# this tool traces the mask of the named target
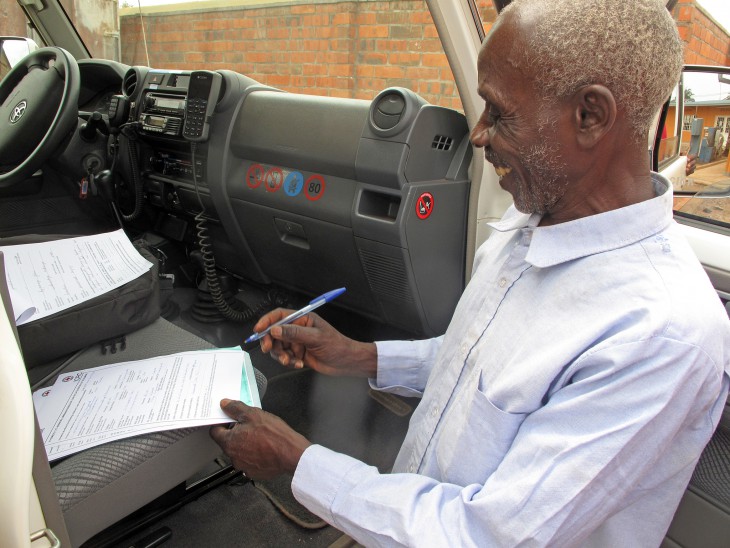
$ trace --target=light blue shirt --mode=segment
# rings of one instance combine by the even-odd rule
[[[314,444],[304,452],[292,484],[297,501],[365,545],[456,546],[659,546],[701,452],[719,421],[730,381],[730,322],[704,271],[672,218],[672,195],[664,178],[653,176],[657,197],[628,207],[553,226],[537,227],[540,218],[509,210],[477,253],[473,276],[458,305],[446,334],[438,339],[378,343],[378,388],[401,394],[422,396],[391,474],[380,474],[376,468]]]

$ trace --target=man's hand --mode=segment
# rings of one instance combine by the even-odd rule
[[[268,353],[281,364],[288,367],[301,368],[307,366],[321,373],[332,375],[348,375],[375,378],[377,369],[377,351],[374,343],[364,343],[355,341],[343,335],[317,314],[311,313],[290,324],[275,327],[260,340],[261,350]],[[254,327],[254,331],[260,332],[288,315],[293,311],[284,309],[277,309],[262,317]]]
[[[213,426],[210,431],[211,437],[231,459],[234,467],[252,479],[269,479],[284,473],[293,474],[304,451],[312,443],[293,430],[282,420],[276,416],[238,401],[223,399],[220,406],[228,416],[238,421],[230,429],[228,424]]]
[[[686,176],[689,176],[693,174],[696,168],[697,160],[697,154],[687,154],[686,172]]]

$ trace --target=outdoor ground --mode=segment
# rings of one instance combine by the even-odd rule
[[[730,175],[726,172],[727,166],[727,159],[723,158],[720,160],[706,165],[698,166],[694,174],[687,178],[685,184],[675,187],[674,210],[693,215],[714,220],[723,223],[730,224]],[[683,194],[689,191],[693,194]]]

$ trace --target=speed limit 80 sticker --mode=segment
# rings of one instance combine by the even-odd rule
[[[324,178],[320,175],[311,175],[306,181],[304,187],[306,198],[311,201],[317,201],[324,195],[326,185]]]

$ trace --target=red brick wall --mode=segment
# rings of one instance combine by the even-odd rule
[[[431,103],[461,109],[452,76],[430,15],[423,0],[398,0],[378,2],[355,1],[318,4],[219,9],[215,11],[145,15],[144,20],[147,37],[154,35],[154,41],[150,41],[149,64],[155,68],[228,69],[242,73],[262,83],[286,90],[322,95],[370,99],[383,89],[390,86],[409,87]],[[138,15],[121,16],[122,62],[147,66]]]
[[[697,5],[694,0],[679,0],[673,13],[681,37],[685,43],[685,63],[690,64],[723,65],[730,65],[730,37],[727,32],[710,17],[701,6]]]
[[[231,69],[278,88],[315,94],[369,99],[387,86],[403,86],[412,89],[432,103],[461,109],[452,76],[424,0],[396,0],[375,2],[352,1],[322,4],[224,8],[206,12],[172,12],[144,15],[145,27],[148,37],[152,36],[148,64],[143,46],[139,14],[121,16],[122,61],[129,64],[150,65],[157,68],[212,69]],[[680,0],[674,11],[680,34],[686,45],[685,61],[689,63],[730,65],[730,36],[720,27],[692,0]],[[479,2],[484,21],[493,21],[496,15],[491,0],[483,0]]]

